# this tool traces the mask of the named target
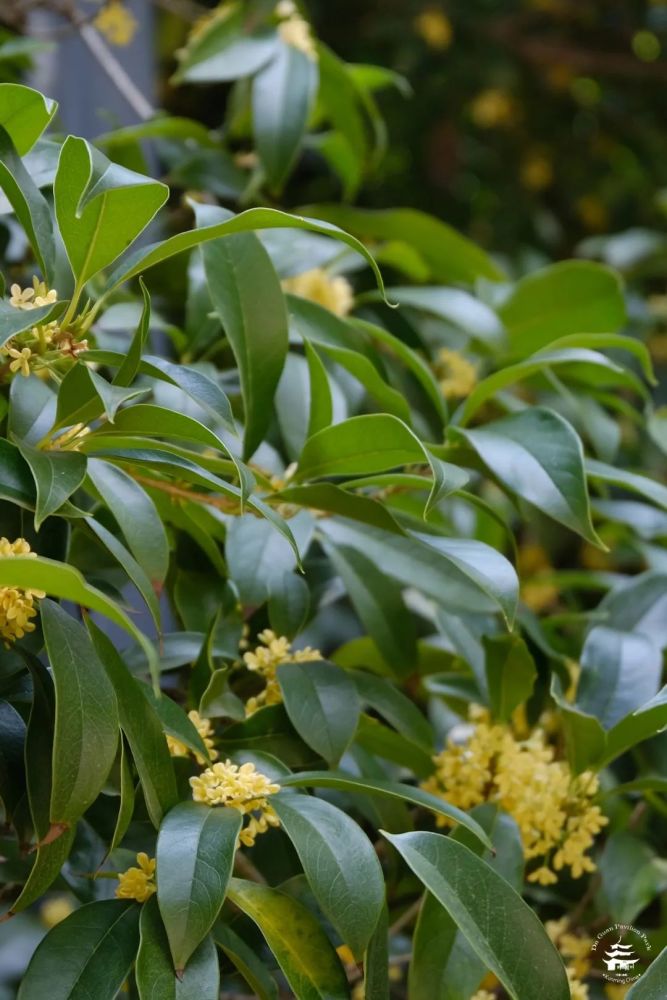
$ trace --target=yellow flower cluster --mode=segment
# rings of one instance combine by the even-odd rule
[[[445,398],[450,399],[466,397],[470,394],[477,384],[477,368],[458,351],[445,348],[438,350],[433,366],[435,374],[439,381],[440,388]]]
[[[592,938],[574,933],[569,929],[569,921],[566,915],[559,920],[547,921],[545,927],[548,935],[564,959],[571,993],[572,1000],[588,1000],[589,996],[588,987],[583,981],[591,970],[591,963],[590,959],[593,942]]]
[[[25,310],[30,310],[52,304],[56,302],[58,297],[56,289],[49,289],[44,281],[41,281],[34,275],[32,286],[27,288],[23,289],[17,284],[12,284],[10,289],[11,295],[9,302],[11,306],[18,309]]]
[[[133,899],[141,903],[145,902],[156,891],[155,878],[156,859],[150,859],[146,853],[141,852],[137,854],[138,867],[131,867],[124,872],[119,874],[118,878],[119,884],[115,891],[116,898],[127,899]]]
[[[324,268],[315,268],[292,277],[285,279],[282,283],[283,289],[287,292],[314,302],[326,308],[337,316],[345,316],[352,310],[354,296],[350,283],[343,276],[331,276]]]
[[[239,835],[239,841],[247,847],[253,846],[256,836],[267,831],[269,827],[279,825],[278,817],[268,801],[268,796],[280,791],[280,785],[274,783],[265,775],[257,771],[254,764],[250,762],[237,766],[228,759],[224,762],[218,762],[198,776],[190,778],[194,801],[214,806],[220,805],[235,809],[244,814],[250,814],[248,823]]]
[[[300,15],[296,6],[291,0],[280,0],[276,7],[276,12],[280,20],[278,27],[278,31],[283,41],[303,53],[313,61],[317,61],[317,49],[314,41],[309,23]]]
[[[106,39],[112,45],[122,47],[129,45],[134,38],[139,24],[130,9],[120,0],[108,0],[97,15],[93,23],[96,28]]]
[[[213,739],[213,729],[210,720],[200,716],[196,709],[188,712],[188,716],[201,738],[209,752],[210,759],[216,761],[218,754],[214,748]],[[166,740],[170,754],[174,757],[187,757],[191,751],[185,744],[176,738],[166,734]],[[201,754],[195,754],[195,758],[200,765],[204,764],[205,760]]]
[[[427,791],[440,795],[453,805],[466,810],[485,801],[496,802],[515,819],[521,832],[524,855],[527,861],[540,862],[528,875],[529,881],[547,885],[557,882],[557,872],[567,867],[575,879],[596,868],[587,853],[597,835],[608,821],[592,801],[598,789],[598,778],[590,771],[574,777],[565,761],[555,761],[553,748],[548,746],[543,731],[535,730],[527,739],[519,740],[508,726],[491,723],[485,710],[475,706],[471,712],[472,730],[468,738],[459,743],[450,738],[444,750],[434,758],[437,771],[422,785]],[[447,821],[439,816],[438,823],[444,826]]]
[[[251,715],[261,707],[281,703],[282,696],[276,673],[277,668],[281,663],[296,662],[306,662],[323,659],[320,652],[309,647],[296,651],[292,649],[289,640],[283,636],[279,637],[268,628],[257,635],[260,642],[256,649],[245,653],[243,659],[247,669],[260,675],[267,682],[264,690],[246,702],[246,715]]]
[[[2,586],[0,590],[0,636],[3,640],[5,647],[9,648],[15,640],[23,638],[26,633],[34,631],[36,625],[30,620],[38,615],[34,603],[35,599],[45,598],[45,593],[40,590]],[[35,557],[36,553],[31,552],[29,543],[23,537],[11,542],[3,536],[0,540],[0,557],[27,556]]]

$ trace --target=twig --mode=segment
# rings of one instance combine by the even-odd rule
[[[83,24],[79,26],[80,35],[85,44],[139,118],[144,121],[154,117],[155,109],[135,84],[124,68],[92,25]]]
[[[215,507],[225,512],[237,512],[239,508],[239,503],[233,500],[208,494],[188,490],[164,481],[145,476],[132,471],[131,476],[138,482],[166,493],[176,499],[180,499]]]

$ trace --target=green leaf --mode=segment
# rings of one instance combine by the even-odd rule
[[[70,368],[61,383],[58,394],[58,403],[54,430],[81,423],[88,424],[104,413],[109,421],[113,423],[120,405],[147,392],[147,388],[131,388],[117,387],[109,383],[85,364],[79,363]]]
[[[580,658],[581,672],[577,689],[576,705],[582,711],[597,718],[605,729],[609,729],[630,713],[635,711],[657,694],[662,674],[662,657],[660,651],[651,639],[643,635],[598,625],[588,633]]]
[[[230,575],[238,589],[241,602],[250,605],[262,604],[266,600],[275,581],[282,578],[282,573],[294,571],[297,564],[295,547],[305,552],[310,542],[313,526],[311,516],[304,512],[291,519],[290,524],[295,536],[292,540],[294,544],[289,546],[286,539],[275,533],[270,523],[263,523],[250,515],[234,518],[228,529],[225,553]]]
[[[551,694],[559,709],[563,727],[568,761],[573,772],[579,774],[588,769],[598,765],[603,756],[607,742],[606,734],[599,721],[593,716],[583,711],[566,700],[558,676],[554,675],[552,679]]]
[[[349,597],[365,629],[373,639],[386,662],[400,678],[412,673],[416,660],[416,635],[413,617],[405,606],[400,586],[384,574],[374,562],[357,549],[344,546],[329,545],[327,550],[334,569],[341,576]]]
[[[47,997],[51,1000],[86,1000],[94,995],[99,1000],[113,1000],[128,974],[136,953],[138,938],[139,907],[136,903],[123,900],[101,900],[81,907],[52,929],[37,947],[19,988],[18,1000],[34,1000],[39,997]]]
[[[285,663],[278,666],[277,675],[289,719],[298,733],[306,743],[332,765],[338,762],[352,739],[356,730],[360,709],[357,693],[353,682],[341,668],[325,661]]]
[[[174,82],[206,82],[229,81],[255,73],[274,55],[279,39],[275,30],[268,30],[262,25],[252,30],[248,30],[242,5],[232,4],[223,19],[215,20],[197,38],[192,40],[181,54],[179,68],[174,77]]]
[[[161,721],[145,694],[143,686],[132,676],[110,638],[89,619],[88,626],[97,653],[112,683],[118,702],[119,723],[129,745],[142,788],[147,810],[153,824],[157,829],[163,817],[178,801],[177,789],[172,761],[167,745]]]
[[[272,803],[288,836],[295,848],[310,886],[323,912],[355,955],[360,958],[371,939],[384,905],[384,881],[381,867],[371,843],[356,822],[330,803],[311,796],[288,794],[272,796]]]
[[[430,725],[414,702],[386,679],[363,671],[350,671],[363,704],[371,707],[399,732],[412,741],[430,750],[433,745],[433,733]]]
[[[664,986],[667,976],[667,947],[661,951],[638,981],[633,984],[626,996],[626,1000],[661,1000],[664,995]]]
[[[79,288],[102,269],[114,261],[134,240],[148,224],[168,197],[168,189],[165,185],[111,162],[83,139],[69,136],[62,147],[54,187],[55,209],[61,235]]]
[[[512,354],[519,357],[531,354],[555,340],[569,335],[587,333],[613,333],[624,324],[626,316],[620,277],[608,267],[588,261],[566,261],[555,264],[522,278],[500,308],[499,314],[507,329]]]
[[[443,799],[426,792],[420,788],[394,782],[364,777],[360,778],[342,772],[324,771],[306,771],[279,779],[282,787],[316,787],[331,788],[363,795],[378,795],[396,799],[413,804],[454,821],[467,829],[487,847],[492,848],[491,842],[482,827],[466,813],[456,807],[450,805]]]
[[[489,306],[462,289],[441,287],[393,287],[387,291],[391,301],[434,315],[459,328],[476,340],[494,346],[501,346],[505,340],[503,327],[498,317]]]
[[[587,459],[585,464],[586,472],[589,478],[612,484],[639,494],[663,510],[667,510],[667,487],[663,484],[646,476],[641,475],[592,459]]]
[[[86,583],[82,575],[72,566],[42,557],[0,557],[0,586],[20,587],[43,590],[47,593],[80,604],[104,615],[134,638],[142,648],[153,670],[157,668],[157,662],[155,651],[152,645],[117,604],[100,591]]]
[[[506,366],[490,375],[477,384],[455,415],[453,419],[455,423],[462,426],[469,423],[474,414],[491,398],[508,386],[534,375],[543,375],[553,367],[562,367],[585,379],[589,385],[611,383],[617,383],[634,389],[643,395],[645,391],[642,383],[631,373],[602,354],[594,351],[578,348],[542,351],[512,365]]]
[[[256,954],[233,929],[219,922],[215,926],[213,932],[216,943],[237,969],[260,1000],[278,1000],[278,988],[276,983]]]
[[[529,698],[533,690],[537,674],[535,663],[524,641],[518,635],[512,635],[484,638],[484,644],[486,655],[486,677],[489,693],[489,700],[492,716],[500,722],[508,723],[515,709]]]
[[[0,798],[9,823],[12,819],[12,815],[25,794],[24,750],[26,727],[22,717],[9,702],[0,699],[0,730],[2,734],[2,742],[0,746]]]
[[[5,345],[9,340],[21,333],[31,329],[36,325],[46,324],[57,318],[64,310],[67,305],[67,301],[61,301],[48,305],[29,310],[18,309],[10,305],[8,301],[0,298],[0,347]]]
[[[389,1000],[390,996],[389,970],[390,966],[389,959],[388,911],[385,903],[382,909],[378,923],[366,951],[364,958],[364,1000]]]
[[[504,486],[535,507],[580,535],[597,547],[603,547],[591,523],[590,506],[584,471],[583,449],[580,439],[569,423],[552,410],[536,407],[509,416],[473,430],[455,429],[456,437],[461,436],[473,447],[485,464]]]
[[[604,766],[634,746],[663,731],[667,726],[667,686],[665,686],[649,701],[641,706],[636,711],[622,719],[607,732],[607,743],[604,756],[600,762],[600,767]]]
[[[133,777],[124,741],[121,739],[119,765],[120,777],[119,804],[115,827],[110,843],[109,852],[113,852],[123,841],[133,816],[135,804],[135,790]]]
[[[140,926],[140,943],[136,963],[135,974],[140,1000],[211,1000],[218,1000],[220,988],[220,974],[218,958],[214,942],[210,935],[204,939],[192,955],[187,967],[179,979],[174,973],[167,936],[160,915],[157,900],[152,896],[141,909]]]
[[[92,517],[87,520],[87,526],[98,538],[116,560],[136,587],[146,603],[158,631],[161,627],[161,618],[159,600],[147,575],[123,544],[113,534]]]
[[[357,88],[346,64],[323,43],[319,42],[317,47],[320,75],[318,101],[324,110],[327,118],[333,125],[335,135],[339,135],[347,156],[351,158],[359,172],[363,169],[367,155],[369,139]]]
[[[275,191],[281,190],[295,161],[306,129],[318,82],[318,63],[292,45],[284,43],[279,45],[276,56],[255,75],[252,84],[252,110],[255,145],[271,189]]]
[[[86,476],[86,457],[74,451],[43,451],[22,443],[18,443],[19,450],[31,470],[36,485],[35,528],[37,532],[45,519],[59,510],[62,506],[79,487]]]
[[[414,872],[450,915],[486,967],[496,975],[513,1000],[533,1000],[537,993],[542,1000],[569,1000],[570,991],[563,963],[537,915],[508,883],[487,864],[466,847],[452,839],[433,833],[410,833],[395,835],[384,833]],[[512,927],[512,935],[507,934],[507,927]]]
[[[349,993],[346,976],[334,950],[318,921],[303,904],[279,890],[234,878],[229,887],[229,899],[259,927],[295,995],[301,1000],[347,1000]]]
[[[44,381],[34,373],[26,377],[15,378],[11,383],[9,393],[8,437],[20,444],[38,445],[41,439],[47,435],[53,423],[57,399],[56,395]]]
[[[251,456],[264,437],[271,415],[270,404],[279,381],[288,347],[287,312],[279,280],[267,251],[254,233],[240,233],[207,244],[203,250],[204,267],[213,305],[234,353],[240,376],[245,412],[244,458]],[[226,210],[210,207],[199,207],[196,213],[198,227],[210,227],[234,220]]]
[[[652,639],[661,649],[667,646],[667,574],[649,571],[628,579],[607,594],[598,607],[600,614],[604,615],[613,627],[621,631],[640,633]]]
[[[150,329],[151,307],[150,295],[141,278],[140,283],[143,299],[143,305],[141,317],[127,353],[113,380],[113,384],[120,387],[129,386],[133,381],[139,369],[143,350],[147,342]]]
[[[32,147],[51,121],[58,107],[56,102],[45,97],[37,90],[18,84],[5,82],[0,84],[0,125],[9,135],[19,155],[24,156]]]
[[[307,584],[304,579],[293,572],[286,572],[279,576],[274,577],[269,584],[268,614],[271,627],[277,635],[283,635],[293,639],[301,630],[308,615],[310,604],[310,592]]]
[[[420,256],[429,269],[429,278],[444,283],[458,283],[471,285],[479,278],[485,278],[495,281],[503,280],[505,276],[492,260],[475,244],[435,217],[413,209],[403,208],[378,211],[335,205],[314,205],[303,210],[309,214],[336,224],[362,237],[383,240],[396,240],[410,245]]]
[[[165,529],[153,502],[143,488],[123,470],[98,459],[89,459],[87,473],[89,478],[118,523],[124,535],[130,550],[155,587],[161,586],[165,579],[169,563],[169,548]]]
[[[29,240],[37,261],[48,284],[52,279],[56,253],[51,213],[47,202],[18,155],[7,131],[0,124],[0,185],[12,207],[17,219],[23,227]],[[2,94],[0,90],[0,110],[2,107]]]
[[[113,765],[117,750],[119,725],[117,703],[113,688],[97,655],[85,628],[54,602],[43,600],[40,607],[45,643],[55,682],[56,706],[50,819],[53,824],[72,825],[97,798]]]
[[[323,363],[317,351],[308,340],[304,344],[309,373],[310,385],[309,418],[306,437],[310,437],[331,424],[333,417],[333,406],[331,390],[327,373]]]
[[[157,844],[157,897],[175,969],[184,970],[191,956],[209,932],[222,906],[231,874],[237,839],[242,823],[242,815],[236,810],[223,807],[213,807],[193,802],[182,802],[171,810],[164,819],[159,832]]]
[[[275,494],[272,499],[279,500],[312,509],[328,511],[359,522],[376,526],[392,533],[405,534],[398,523],[384,505],[372,498],[352,493],[332,483],[318,483],[313,485],[289,486]],[[427,478],[420,477],[421,490],[428,490],[431,484]],[[356,485],[356,481],[352,481],[349,486]]]
[[[77,827],[73,825],[51,842],[38,846],[35,860],[28,877],[19,896],[13,904],[10,912],[15,913],[21,912],[43,897],[44,893],[51,887],[60,874],[62,868],[69,856],[74,843]]]

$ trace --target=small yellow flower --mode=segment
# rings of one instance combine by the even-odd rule
[[[279,35],[285,43],[300,51],[313,61],[317,60],[318,55],[315,41],[313,37],[310,24],[295,11],[285,19],[280,21],[278,28]]]
[[[32,288],[23,289],[17,284],[12,284],[10,289],[11,295],[10,300],[10,305],[16,308],[24,310],[30,310],[52,304],[56,302],[58,297],[56,289],[48,289],[46,282],[40,281],[37,277],[33,277],[33,284]]]
[[[552,162],[546,154],[538,150],[531,150],[521,163],[520,172],[521,184],[530,191],[541,191],[547,188],[553,183],[554,175]]]
[[[70,898],[64,895],[57,895],[48,899],[41,905],[39,913],[40,918],[43,925],[50,929],[67,918],[73,912],[75,908]]]
[[[598,232],[605,230],[609,221],[607,209],[604,203],[596,195],[587,195],[580,198],[576,203],[576,211],[582,223],[588,230]]]
[[[521,580],[521,597],[525,604],[532,610],[538,613],[552,606],[557,602],[559,595],[558,588],[550,581],[544,578],[552,569],[548,554],[543,547],[537,544],[524,544],[519,549],[517,567],[518,573]]]
[[[189,720],[190,719],[209,752],[210,759],[216,761],[218,754],[214,748],[213,739],[213,729],[210,720],[205,718],[201,717],[197,711],[193,710],[188,713]],[[170,754],[174,757],[187,757],[191,751],[186,745],[176,738],[166,734],[166,740]],[[204,764],[205,760],[201,754],[195,754],[195,758],[200,765]]]
[[[156,859],[150,859],[146,853],[141,852],[136,855],[139,867],[131,867],[124,872],[119,874],[118,879],[119,883],[115,893],[117,898],[133,899],[141,903],[145,902],[156,891],[155,878]]]
[[[431,48],[438,51],[445,51],[450,45],[453,38],[453,29],[450,21],[441,9],[434,6],[430,6],[423,9],[414,19],[414,27],[416,32],[426,43]]]
[[[217,762],[198,776],[189,778],[194,801],[216,806],[220,805],[236,809],[244,815],[249,814],[248,823],[239,835],[239,842],[249,847],[253,846],[256,836],[267,831],[270,826],[279,826],[279,818],[268,801],[268,797],[280,790],[280,785],[272,782],[267,776],[257,771],[254,764],[250,762],[237,766],[228,759],[224,762]]]
[[[508,127],[517,120],[517,109],[514,101],[510,94],[503,90],[496,88],[489,88],[480,92],[471,103],[470,110],[473,121],[480,128]]]
[[[138,23],[132,12],[119,0],[108,0],[97,15],[93,23],[97,29],[111,45],[122,47],[129,45],[132,41],[138,28]]]
[[[441,348],[436,356],[433,367],[442,392],[446,399],[462,398],[468,396],[473,390],[477,383],[477,370],[473,363],[463,356],[460,352],[446,348]]]
[[[4,642],[5,647],[9,648],[13,642],[24,637],[26,633],[34,631],[36,625],[30,620],[37,616],[37,610],[34,605],[34,601],[45,597],[44,591],[33,589],[6,587],[0,587],[0,637]],[[36,554],[31,552],[29,544],[25,539],[21,538],[11,542],[3,536],[0,540],[0,557],[27,556],[35,557]]]
[[[471,998],[471,1000],[496,1000],[496,994],[490,992],[484,989],[480,989]]]
[[[260,675],[265,681],[265,688],[256,696],[251,697],[246,704],[246,714],[251,715],[262,706],[281,703],[282,695],[276,673],[278,665],[289,662],[306,662],[322,659],[321,653],[309,647],[299,650],[292,650],[289,640],[283,636],[279,637],[269,628],[258,634],[260,644],[254,650],[244,653],[243,660],[247,669]]]
[[[349,282],[343,276],[332,276],[322,268],[316,268],[286,279],[282,283],[283,289],[287,292],[314,302],[326,308],[337,316],[345,316],[351,311],[354,299],[352,288]]]
[[[32,352],[30,348],[26,347],[19,349],[10,346],[7,352],[8,356],[13,359],[9,364],[9,368],[12,373],[19,373],[27,378],[30,374],[30,361],[32,357]]]

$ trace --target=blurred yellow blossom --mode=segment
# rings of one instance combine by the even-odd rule
[[[40,919],[44,926],[50,929],[67,918],[75,909],[70,897],[61,894],[47,899],[41,906],[39,912]]]
[[[496,88],[488,88],[477,94],[470,106],[472,121],[481,128],[505,127],[513,124],[517,118],[517,108],[511,95],[502,89]]]
[[[213,730],[212,725],[209,719],[201,717],[195,709],[188,713],[189,718],[205,745],[209,752],[210,759],[216,761],[218,754],[214,748],[213,739]],[[191,752],[185,744],[176,738],[170,735],[166,735],[166,740],[170,754],[174,757],[187,757]],[[195,754],[195,758],[199,764],[203,764],[205,760],[201,754]]]
[[[521,583],[521,597],[524,603],[532,610],[537,613],[543,611],[552,606],[557,602],[559,594],[557,586],[544,577],[553,570],[548,555],[542,546],[528,543],[520,546],[518,553],[517,570]]]
[[[453,38],[453,30],[450,20],[440,8],[435,6],[428,6],[418,13],[413,22],[416,33],[424,40],[429,47],[435,50],[443,51],[449,47]]]
[[[313,38],[310,24],[300,15],[296,6],[291,0],[281,0],[276,7],[276,13],[281,20],[278,25],[278,31],[280,36],[285,43],[304,53],[311,60],[317,60],[317,51],[316,44]]]
[[[352,309],[354,296],[350,283],[343,276],[332,276],[322,268],[315,268],[295,276],[285,279],[282,283],[283,289],[287,292],[314,302],[328,309],[338,316],[346,316]]]
[[[433,365],[434,372],[439,382],[440,388],[445,398],[450,399],[466,397],[470,394],[477,384],[477,370],[474,364],[459,352],[448,348],[441,348],[436,355]]]
[[[154,878],[156,865],[155,859],[150,859],[146,853],[141,852],[136,855],[139,867],[131,867],[124,872],[119,874],[118,878],[119,884],[115,893],[117,898],[133,899],[141,903],[145,902],[156,891],[156,887]]]
[[[15,640],[23,638],[26,633],[34,631],[36,625],[30,620],[38,615],[33,601],[45,597],[45,592],[38,589],[3,586],[0,590],[0,635],[7,649]],[[36,553],[31,552],[29,543],[23,537],[11,542],[6,537],[0,537],[0,557],[28,556],[35,557]]]
[[[554,175],[553,166],[549,157],[542,150],[534,149],[527,153],[520,166],[520,179],[523,186],[528,190],[539,191],[546,189],[553,183]]]
[[[602,231],[607,228],[609,222],[607,209],[603,202],[595,195],[587,195],[578,199],[576,203],[576,212],[584,226],[591,231]]]
[[[283,700],[276,673],[279,664],[291,662],[306,662],[322,659],[321,653],[309,647],[299,650],[293,650],[288,639],[283,636],[279,637],[269,628],[258,634],[260,644],[255,649],[244,653],[243,660],[247,669],[260,675],[267,682],[264,690],[258,695],[250,698],[246,704],[246,714],[250,715],[265,705],[277,704]]]
[[[267,831],[270,826],[279,826],[279,819],[268,801],[268,797],[280,790],[280,785],[272,782],[267,776],[257,771],[254,764],[250,762],[237,766],[228,759],[224,762],[217,762],[198,776],[189,778],[194,801],[214,806],[220,805],[236,809],[243,814],[249,814],[247,826],[239,833],[239,841],[246,846],[253,846],[256,836]]]
[[[108,0],[101,9],[93,22],[98,31],[103,34],[107,41],[114,46],[123,47],[131,43],[137,31],[138,23],[130,9],[120,0]]]
[[[596,869],[587,853],[599,832],[608,821],[592,801],[598,790],[598,778],[589,771],[574,777],[565,761],[554,760],[554,749],[547,744],[544,733],[538,729],[525,739],[519,741],[509,726],[491,723],[487,711],[473,705],[470,714],[472,725],[469,735],[459,743],[450,737],[445,748],[434,759],[436,771],[421,787],[465,810],[486,801],[496,802],[515,819],[520,829],[525,859],[540,863],[528,874],[528,880],[544,885],[555,884],[559,870],[569,868],[573,879]],[[447,819],[438,817],[438,825],[446,825]]]

